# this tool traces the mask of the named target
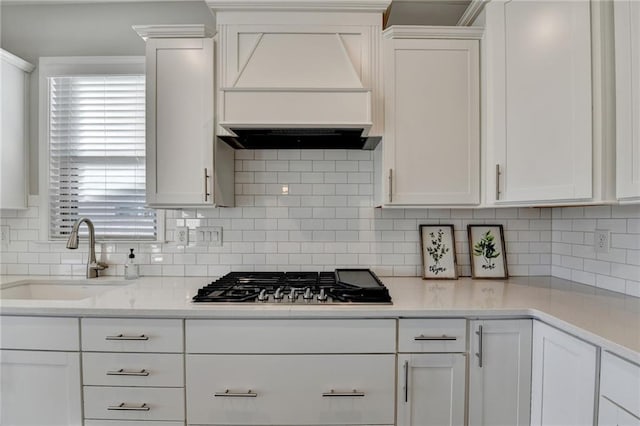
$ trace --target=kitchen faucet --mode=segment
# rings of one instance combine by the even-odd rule
[[[79,244],[79,237],[78,233],[79,227],[83,222],[87,225],[89,232],[89,252],[87,264],[87,269],[86,278],[94,278],[98,277],[98,271],[109,267],[108,265],[101,262],[96,262],[95,247],[95,230],[92,222],[89,218],[83,217],[77,220],[74,224],[66,246],[69,249],[77,249]]]

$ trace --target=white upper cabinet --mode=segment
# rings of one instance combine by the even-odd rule
[[[453,205],[477,205],[480,201],[479,43],[483,30],[472,28],[456,28],[400,27],[394,26],[385,31],[383,45],[385,96],[385,128],[383,142],[376,153],[376,205],[398,206]]]
[[[23,209],[27,207],[28,179],[28,99],[29,73],[34,70],[34,66],[0,48],[1,69],[0,74],[0,91],[1,95],[0,114],[0,209]]]
[[[602,201],[610,197],[611,173],[609,145],[612,141],[608,119],[611,112],[607,105],[608,92],[602,88],[612,82],[607,72],[606,55],[610,54],[607,45],[607,6],[586,0],[564,1],[497,0],[486,6],[486,35],[484,48],[486,83],[486,100],[486,200],[487,204],[528,204]]]
[[[148,38],[146,44],[147,154],[146,159],[147,205],[155,207],[212,206],[232,206],[234,201],[233,172],[233,151],[225,144],[215,140],[214,99],[214,42],[201,25],[201,34],[197,34],[193,26],[164,26],[157,30],[153,27],[137,26],[136,30],[144,38]]]
[[[619,200],[640,202],[640,2],[633,0],[615,0],[614,5],[615,29],[616,121],[616,142],[617,158],[616,195]]]

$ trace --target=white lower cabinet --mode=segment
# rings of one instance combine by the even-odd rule
[[[81,385],[78,320],[73,318],[26,317],[21,316],[3,316],[0,321],[0,424],[4,426],[82,426]]]
[[[394,354],[368,355],[211,355],[187,354],[186,370],[187,420],[189,424],[228,425],[343,425],[394,424],[394,384],[395,358]]]
[[[502,425],[517,426],[529,426],[530,416],[532,321],[527,319],[521,320],[493,320],[471,321],[470,326],[469,352],[470,356],[469,367],[469,426],[483,425],[490,426]]]
[[[598,426],[640,426],[640,365],[628,361],[608,352],[603,352],[601,362],[599,411]]]
[[[78,352],[31,351],[14,350],[0,350],[1,399],[0,412],[0,424],[10,426],[33,426],[37,425],[58,426],[73,426],[82,424],[81,404],[80,359]]]
[[[398,356],[397,417],[397,426],[456,426],[464,424],[465,410],[466,380],[466,355],[459,353],[455,354],[448,353],[444,354],[402,354]]]
[[[533,327],[533,348],[531,414],[531,426],[559,425],[568,426],[581,426],[594,424],[596,390],[597,348],[592,345],[548,325],[536,320]]]

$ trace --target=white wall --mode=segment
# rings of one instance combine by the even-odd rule
[[[182,23],[205,24],[215,29],[215,24],[213,16],[203,1],[183,1],[179,2],[85,4],[29,5],[2,5],[0,12],[0,47],[28,61],[37,66],[39,57],[47,56],[144,56],[144,42],[130,27],[137,24],[175,24]],[[30,193],[38,194],[38,126],[38,68],[31,75],[30,130]]]

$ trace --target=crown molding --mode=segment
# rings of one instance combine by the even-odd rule
[[[146,40],[150,38],[210,38],[214,36],[215,32],[203,24],[179,24],[177,25],[136,25],[132,26],[133,30],[142,38]]]
[[[426,26],[394,25],[383,31],[383,39],[470,39],[482,39],[484,31],[484,27],[469,27],[447,26]]]
[[[201,0],[2,0],[2,5],[13,6],[30,5],[56,5],[79,4],[96,4],[119,3],[139,3],[166,2],[201,2]]]
[[[282,0],[206,0],[207,6],[213,11],[322,11],[357,12],[374,12],[383,13],[389,6],[392,0]]]
[[[30,73],[35,69],[34,65],[11,53],[3,49],[0,49],[0,57],[3,61],[15,66],[25,72]]]
[[[463,14],[459,20],[456,26],[470,26],[479,14],[481,13],[485,6],[490,0],[472,0]]]

